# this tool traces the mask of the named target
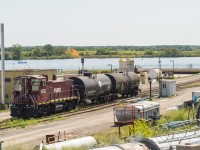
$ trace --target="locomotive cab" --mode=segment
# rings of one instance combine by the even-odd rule
[[[15,77],[14,80],[14,85],[13,94],[10,105],[11,111],[11,116],[13,117],[17,117],[21,116],[28,117],[35,113],[34,111],[37,106],[38,96],[40,93],[41,88],[45,88],[46,86],[47,79],[43,76],[33,75],[28,75],[26,76]]]

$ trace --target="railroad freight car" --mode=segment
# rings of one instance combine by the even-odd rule
[[[75,77],[68,78],[74,81],[74,84],[77,89],[77,93],[79,100],[78,98],[78,103],[81,104],[85,103],[86,100],[92,100],[90,101],[95,102],[99,101],[100,102],[105,101],[109,101],[110,99],[110,92],[112,84],[110,78],[107,76],[103,74],[99,74],[93,77],[89,76]]]
[[[104,74],[107,75],[109,77],[112,83],[112,86],[111,93],[115,95],[117,94],[121,94],[123,98],[126,94],[128,96],[129,94],[132,98],[132,96],[136,96],[140,90],[139,89],[140,79],[138,75],[136,73],[132,72],[129,72],[125,74],[124,73],[108,74]]]

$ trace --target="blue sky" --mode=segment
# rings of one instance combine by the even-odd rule
[[[55,45],[72,45],[76,46],[111,45],[173,45],[177,44],[186,45],[200,45],[200,0],[0,0],[0,22],[5,24],[5,46],[7,47],[17,43],[23,46],[30,46],[50,44]]]

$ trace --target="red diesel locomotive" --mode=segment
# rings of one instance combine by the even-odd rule
[[[14,78],[14,88],[13,95],[11,101],[11,116],[14,117],[23,117],[27,118],[31,117],[42,116],[60,111],[65,110],[73,109],[75,107],[75,103],[77,99],[77,97],[74,92],[75,92],[74,86],[73,84],[73,80],[68,79],[66,80],[49,80],[48,82],[48,77],[44,75],[29,75],[25,76],[22,76]]]

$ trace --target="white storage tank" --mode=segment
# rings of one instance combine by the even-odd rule
[[[151,79],[159,79],[157,78],[162,77],[162,71],[159,69],[150,69],[148,73],[148,77]]]
[[[122,106],[115,107],[113,111],[114,111],[114,120],[115,124],[128,124],[133,123],[134,120],[142,118],[146,120],[150,119],[150,116],[157,115],[159,115],[159,112],[160,104],[155,102],[149,101],[141,101],[136,103],[130,104],[129,104]]]
[[[167,97],[176,95],[176,81],[174,80],[170,80],[164,79],[160,81],[159,86],[159,96],[163,97]]]
[[[45,148],[48,150],[63,150],[64,148],[69,149],[77,148],[77,149],[83,146],[83,147],[90,148],[94,146],[96,143],[97,145],[96,139],[94,137],[90,136],[86,136],[86,137],[79,138],[65,141],[55,143],[44,145],[44,149]]]
[[[133,59],[123,58],[124,59],[120,59],[119,62],[119,71],[124,72],[134,72],[134,60]]]

